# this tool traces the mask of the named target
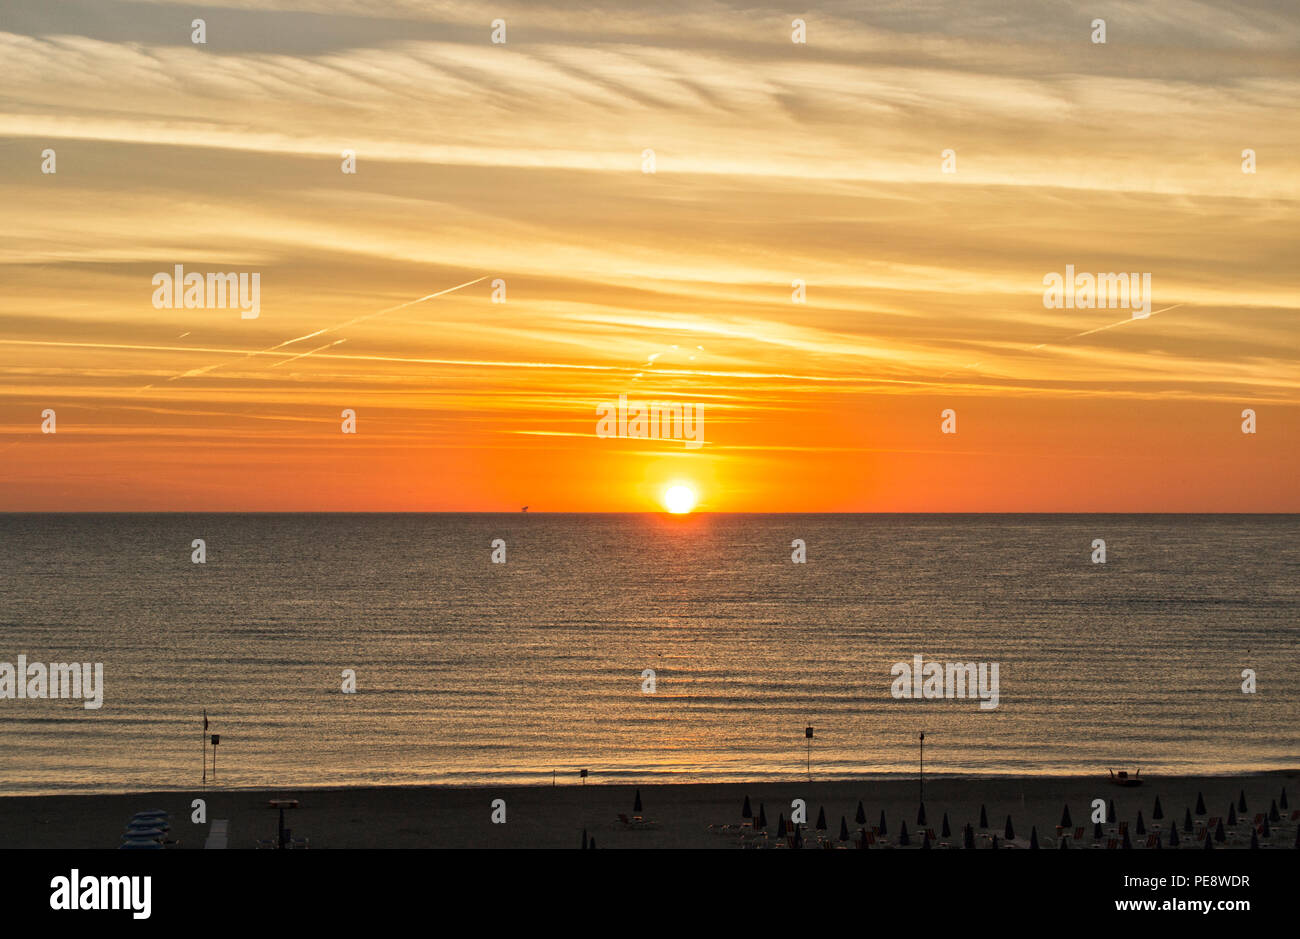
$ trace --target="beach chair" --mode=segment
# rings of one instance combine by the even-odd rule
[[[1077,826],[1074,831],[1073,840],[1076,842],[1084,840],[1085,826]]]
[[[1119,848],[1120,844],[1120,839],[1112,837],[1107,840],[1106,850],[1115,850]]]
[[[1160,837],[1158,833],[1150,833],[1146,843],[1146,848],[1151,849],[1156,848]]]

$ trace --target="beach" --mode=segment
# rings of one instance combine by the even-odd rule
[[[119,794],[13,796],[0,798],[0,848],[116,848],[126,821],[136,812],[163,808],[170,814],[175,849],[203,848],[210,826],[191,823],[191,801],[205,798],[208,821],[227,820],[229,849],[252,849],[277,839],[278,811],[268,804],[274,799],[298,800],[298,808],[287,810],[285,825],[314,849],[395,848],[580,848],[584,830],[600,849],[726,849],[787,844],[775,836],[780,814],[789,819],[795,798],[808,804],[803,846],[818,847],[818,837],[838,846],[841,816],[853,836],[877,826],[884,811],[890,849],[896,849],[901,822],[906,822],[914,848],[919,847],[917,779],[698,784],[604,785],[597,783],[520,787],[390,787],[277,790],[204,790]],[[1192,810],[1195,828],[1228,811],[1244,791],[1247,810],[1221,847],[1247,847],[1251,821],[1287,791],[1289,807],[1261,847],[1294,848],[1297,822],[1290,818],[1300,804],[1300,769],[1241,776],[1153,776],[1134,789],[1110,785],[1105,777],[941,777],[925,781],[926,827],[936,831],[936,846],[961,847],[963,825],[978,826],[981,805],[985,805],[989,825],[976,847],[988,847],[987,836],[1003,837],[1008,814],[1016,831],[1013,846],[1026,847],[1032,825],[1044,847],[1055,847],[1063,807],[1068,805],[1073,826],[1086,828],[1078,847],[1093,847],[1090,803],[1095,799],[1114,800],[1116,820],[1128,823],[1134,849],[1146,849],[1148,836],[1135,834],[1139,810],[1149,833],[1159,828],[1166,847],[1171,821],[1177,820],[1184,849],[1196,839],[1182,834],[1184,811]],[[739,834],[746,796],[756,816],[762,806],[768,820],[767,837]],[[505,823],[493,823],[494,799],[505,801]],[[814,826],[824,808],[828,830],[819,833]],[[944,812],[948,815],[952,837],[940,836]],[[859,800],[863,803],[866,826],[854,822]],[[1152,819],[1157,796],[1163,805],[1163,821]],[[1102,847],[1120,831],[1107,824]],[[630,826],[619,819],[620,814],[645,819]],[[1206,814],[1195,815],[1198,794],[1204,799]],[[632,812],[638,792],[643,811]]]

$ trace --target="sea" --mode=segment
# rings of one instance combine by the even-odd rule
[[[103,707],[87,710],[80,699],[0,698],[0,794],[401,785],[557,785],[906,777],[1105,774],[1109,768],[1156,774],[1240,774],[1300,766],[1300,515],[1049,515],[547,514],[0,514],[0,663],[103,663]],[[897,667],[922,662],[997,664],[998,707],[981,707],[979,697],[897,697]]]

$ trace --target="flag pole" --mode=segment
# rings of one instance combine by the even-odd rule
[[[202,738],[203,760],[203,783],[206,784],[206,770],[207,766],[206,755],[207,738],[208,720],[206,716],[206,711],[204,708],[203,715],[203,727]]]

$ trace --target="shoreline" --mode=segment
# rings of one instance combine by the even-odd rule
[[[0,800],[75,797],[187,796],[200,797],[205,794],[257,794],[282,791],[313,792],[444,790],[453,791],[480,791],[585,788],[580,781],[574,781],[576,771],[571,771],[555,786],[550,782],[453,783],[433,782],[378,784],[327,784],[274,787],[260,785],[219,787],[202,783],[192,788],[163,788],[92,790],[58,790],[35,792],[0,792]],[[899,773],[887,775],[823,775],[812,779],[686,780],[680,781],[652,778],[625,779],[593,775],[588,777],[586,788],[621,788],[741,786],[783,786],[863,784],[918,785],[916,773]],[[1109,785],[1107,777],[1101,775],[992,773],[988,774],[927,772],[925,776],[926,787],[932,782],[947,781],[1002,783],[1028,781],[1098,782]],[[1157,783],[1161,780],[1222,780],[1279,777],[1296,779],[1300,788],[1300,766],[1289,768],[1198,773],[1152,774],[1140,777],[1144,783]]]
[[[878,825],[883,810],[892,841],[902,821],[917,836],[919,782],[915,777],[794,782],[519,785],[268,788],[0,796],[0,848],[116,848],[126,821],[138,810],[166,809],[179,849],[202,848],[213,820],[227,820],[230,849],[253,848],[276,837],[279,813],[268,805],[270,799],[299,799],[299,809],[286,811],[286,825],[316,848],[578,848],[584,828],[602,848],[731,848],[774,844],[779,815],[789,819],[794,798],[807,802],[806,844],[816,844],[818,813],[825,810],[827,829],[819,834],[836,847],[843,817],[851,838]],[[936,776],[925,779],[926,826],[936,831],[936,843],[961,847],[963,825],[977,825],[981,805],[987,808],[988,834],[1003,835],[1007,815],[1012,816],[1018,847],[1035,827],[1042,847],[1054,847],[1064,805],[1070,808],[1072,828],[1086,827],[1078,847],[1092,847],[1091,805],[1096,798],[1115,805],[1115,817],[1136,832],[1137,813],[1142,811],[1147,833],[1131,839],[1141,849],[1158,826],[1164,841],[1174,820],[1181,834],[1185,812],[1192,812],[1194,828],[1228,812],[1243,791],[1249,807],[1222,847],[1247,847],[1251,821],[1287,793],[1288,805],[1263,845],[1273,848],[1293,848],[1298,821],[1290,816],[1300,810],[1300,769],[1231,775],[1143,777],[1142,787],[1120,787],[1099,776]],[[768,817],[767,838],[741,838],[741,806],[747,796],[756,815],[761,804]],[[632,816],[635,795],[640,794],[646,824],[624,825],[618,815]],[[205,799],[208,825],[190,822],[194,799]],[[494,800],[505,800],[506,823],[493,823]],[[941,838],[942,816],[948,813],[952,835]],[[1155,798],[1160,797],[1164,817],[1158,823],[1153,817]],[[1195,815],[1197,796],[1203,797],[1207,813]],[[858,802],[862,802],[866,824],[856,821]],[[1108,821],[1106,837],[1120,834]],[[1184,849],[1195,836],[1182,836]]]

